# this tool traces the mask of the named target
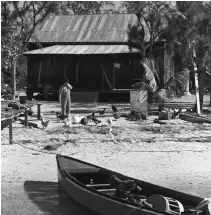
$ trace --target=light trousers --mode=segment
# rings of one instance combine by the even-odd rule
[[[70,95],[61,95],[61,106],[62,114],[64,115],[68,115],[69,118],[70,110],[70,106],[71,102]]]

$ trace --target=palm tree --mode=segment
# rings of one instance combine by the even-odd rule
[[[163,71],[165,66],[158,66],[160,65],[164,65],[164,61],[163,57],[165,50],[170,55],[174,52],[175,47],[172,38],[166,41],[168,45],[164,48],[161,38],[166,30],[168,18],[169,20],[171,13],[167,13],[168,17],[165,15],[167,11],[171,11],[171,9],[166,7],[166,4],[163,9],[162,4],[150,11],[150,13],[146,13],[147,10],[142,8],[137,14],[137,25],[133,26],[129,25],[128,37],[129,49],[135,48],[140,50],[141,63],[145,69],[145,75],[146,83],[137,83],[133,85],[132,84],[132,88],[139,88],[144,86],[153,93],[155,98],[162,102],[168,101],[175,96],[175,92],[179,90],[180,92],[186,80],[186,78],[183,73],[177,73],[172,75],[167,82],[164,82]],[[162,46],[155,45],[160,41]],[[148,42],[145,41],[147,37]]]
[[[161,99],[161,101],[165,101],[174,97],[176,91],[182,87],[186,81],[186,76],[181,72],[174,73],[167,82],[163,84],[158,77],[160,77],[157,64],[161,59],[155,55],[160,52],[155,49],[158,49],[155,44],[156,42],[165,40],[166,44],[166,51],[170,52],[174,51],[175,55],[179,61],[180,69],[189,68],[192,72],[194,64],[197,65],[197,71],[199,72],[200,94],[202,102],[203,100],[203,77],[205,65],[207,58],[207,54],[210,49],[210,37],[211,33],[210,20],[210,12],[211,4],[196,2],[177,2],[174,9],[165,7],[165,13],[158,8],[147,14],[143,12],[143,7],[137,14],[137,25],[133,26],[129,26],[128,39],[130,49],[135,48],[140,50],[141,56],[141,62],[145,69],[145,76],[147,81],[147,85],[151,90],[153,92],[154,96]],[[146,34],[150,36],[147,44],[145,40]],[[132,87],[139,87],[141,83],[138,83]],[[196,51],[196,57],[193,56],[193,51]],[[166,94],[162,94],[165,90]]]

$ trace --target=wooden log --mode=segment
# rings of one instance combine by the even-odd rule
[[[12,121],[14,119],[10,118],[9,121],[9,144],[12,144],[13,140],[13,134]]]
[[[193,113],[180,113],[179,116],[181,119],[196,123],[211,123],[211,118],[203,116],[200,115],[200,116]]]

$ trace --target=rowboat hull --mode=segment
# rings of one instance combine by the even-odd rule
[[[99,170],[103,176],[99,176],[100,180],[104,183],[106,183],[107,179],[104,181],[107,175],[115,175],[123,180],[129,179],[133,179],[116,172],[111,171],[76,159],[61,155],[57,155],[58,181],[65,193],[78,203],[82,205],[91,210],[103,215],[141,215],[151,215],[168,214],[168,213],[150,209],[146,208],[142,208],[135,204],[108,194],[106,193],[100,192],[91,188],[86,185],[88,181],[87,174],[97,182],[98,178],[95,179],[96,172],[99,175]],[[175,191],[135,179],[136,183],[150,194],[158,193],[178,200],[190,208],[192,208],[199,204],[203,200],[202,198]],[[86,173],[86,175],[83,174]]]
[[[120,214],[124,215],[129,214],[133,215],[138,214],[140,215],[140,211],[141,210],[136,207],[132,207],[132,206],[117,202],[118,201],[115,202],[111,199],[100,196],[99,195],[92,192],[86,190],[80,187],[75,184],[73,184],[67,179],[61,179],[60,183],[62,187],[67,194],[69,196],[75,201],[81,205],[91,210],[100,214],[107,215],[115,215]],[[143,215],[148,214],[150,213],[148,213],[143,211]],[[157,213],[153,213],[151,214],[155,214]]]

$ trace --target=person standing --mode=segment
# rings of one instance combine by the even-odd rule
[[[61,106],[62,116],[68,115],[67,116],[69,119],[70,110],[70,106],[71,100],[70,95],[71,91],[73,88],[69,83],[69,79],[65,79],[64,82],[65,83],[61,85],[59,89],[59,101],[61,104]]]

